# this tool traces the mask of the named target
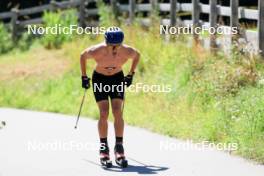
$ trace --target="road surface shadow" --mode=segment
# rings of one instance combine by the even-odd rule
[[[84,160],[92,164],[102,167],[104,170],[114,172],[134,172],[140,174],[158,174],[158,172],[164,171],[170,168],[166,167],[158,166],[148,165],[131,158],[127,158],[141,165],[133,165],[129,164],[127,168],[121,168],[115,165],[114,164],[112,168],[104,168],[99,164],[95,162],[85,159]]]

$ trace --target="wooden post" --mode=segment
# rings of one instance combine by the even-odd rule
[[[134,19],[135,13],[135,8],[136,4],[135,0],[129,0],[129,22],[132,23]]]
[[[200,10],[199,0],[192,0],[193,9],[192,13],[192,17],[193,25],[195,26],[199,26],[199,22]]]
[[[157,14],[156,13],[158,9],[158,0],[151,0],[152,12],[153,14]]]
[[[217,28],[217,27],[217,0],[210,0],[210,20],[209,18],[210,23],[210,27],[215,29],[215,32]],[[217,47],[216,40],[216,32],[214,34],[210,34],[210,47],[213,52]]]
[[[231,23],[230,24],[232,25],[229,25],[233,28],[236,27],[239,32],[239,25],[238,14],[239,0],[232,0],[230,1],[231,13],[231,20],[230,18]],[[238,41],[237,40],[238,35],[232,35],[232,41],[234,42]]]
[[[157,18],[159,10],[158,12],[159,8],[158,7],[158,0],[152,0],[150,1],[151,3],[151,7],[150,18],[152,25],[155,24],[160,23],[160,20]]]
[[[192,0],[193,9],[192,14],[192,22],[193,26],[191,27],[195,28],[199,26],[200,26],[199,21],[200,13],[200,9],[199,0]],[[194,32],[193,34],[194,36],[195,44],[198,44],[199,41],[198,40],[199,36]]]
[[[232,0],[230,1],[231,13],[231,27],[237,27],[239,26],[238,13],[238,9],[239,5],[238,0]]]
[[[18,33],[18,16],[19,10],[17,9],[13,9],[11,10],[12,14],[11,22],[12,28],[12,38],[13,42],[16,42],[17,41]]]
[[[114,19],[117,20],[118,18],[118,11],[117,0],[111,0],[111,7],[114,15]]]
[[[85,23],[85,1],[87,0],[80,0],[79,13],[79,26],[83,28],[86,26]]]
[[[259,10],[258,8],[259,13],[258,26],[258,43],[261,56],[264,57],[264,41],[263,43],[264,37],[264,2],[263,0],[259,0]]]
[[[159,9],[158,2],[158,0],[150,0],[151,6],[151,14],[152,16],[156,16]]]
[[[175,26],[176,24],[176,18],[177,14],[176,16],[177,10],[177,0],[170,0],[170,8],[171,6],[170,11],[170,26]]]
[[[51,11],[54,12],[57,10],[57,4],[55,0],[51,0],[50,3],[51,7]]]

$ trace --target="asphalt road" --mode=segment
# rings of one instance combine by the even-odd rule
[[[257,165],[238,157],[229,155],[228,153],[209,148],[204,149],[195,147],[186,141],[183,141],[152,133],[143,129],[127,126],[125,130],[125,149],[129,164],[128,168],[122,169],[116,166],[110,169],[104,169],[100,166],[98,156],[98,147],[97,122],[86,118],[81,118],[78,129],[74,130],[75,117],[68,116],[52,113],[34,112],[30,111],[0,108],[0,121],[5,121],[7,125],[0,129],[0,176],[88,176],[149,175],[176,176],[264,176],[264,166]],[[110,126],[109,136],[111,151],[111,156],[113,156],[113,148],[114,136],[112,123]]]

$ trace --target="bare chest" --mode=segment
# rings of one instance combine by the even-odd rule
[[[97,66],[102,67],[122,67],[123,63],[124,65],[127,60],[127,57],[121,54],[114,54],[116,55],[110,54],[105,54],[100,56],[96,58],[95,59],[95,60],[97,64]]]

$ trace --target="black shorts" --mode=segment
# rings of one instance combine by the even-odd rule
[[[112,99],[116,98],[121,99],[123,100],[124,96],[124,76],[123,71],[121,71],[113,75],[108,76],[94,71],[93,73],[92,80],[92,84],[94,95],[97,103],[98,102],[104,100],[108,100],[109,96]]]

